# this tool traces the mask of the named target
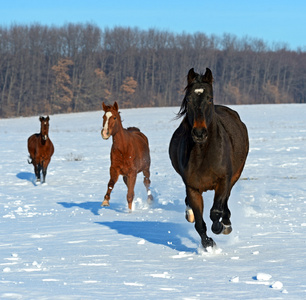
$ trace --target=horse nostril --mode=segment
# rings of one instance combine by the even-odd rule
[[[196,140],[203,140],[207,138],[207,130],[204,128],[193,128],[192,130],[192,134]]]
[[[109,137],[109,132],[106,130],[102,129],[101,131],[101,135],[103,139],[108,139]]]
[[[194,136],[198,138],[202,138],[207,135],[207,133],[205,129],[203,128],[193,128],[192,132]]]

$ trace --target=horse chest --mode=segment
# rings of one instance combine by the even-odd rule
[[[120,174],[125,175],[129,173],[133,170],[134,162],[134,157],[130,154],[132,153],[125,153],[117,149],[113,149],[111,154],[111,161],[112,167],[119,169],[120,173]]]
[[[198,149],[191,152],[189,160],[184,172],[185,181],[187,185],[199,190],[204,191],[211,190],[215,189],[216,186],[220,177],[220,169],[222,169],[219,162],[214,158],[215,154],[209,151],[199,151]]]
[[[54,149],[53,145],[50,140],[47,140],[43,145],[40,141],[37,145],[36,151],[36,155],[40,157],[42,159],[46,159],[50,158],[53,154]]]
[[[187,185],[195,189],[202,191],[213,190],[217,184],[218,180],[218,176],[216,176],[212,170],[208,167],[202,166],[198,166],[200,167],[190,167],[185,170],[185,174],[184,174],[186,185]]]

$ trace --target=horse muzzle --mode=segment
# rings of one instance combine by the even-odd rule
[[[205,143],[208,137],[208,133],[206,128],[200,128],[194,127],[191,132],[191,134],[192,138],[195,143],[201,144]]]
[[[104,140],[107,140],[110,136],[109,132],[103,129],[102,131],[101,129],[101,135]]]
[[[42,138],[44,141],[47,141],[48,137],[48,135],[43,135]]]

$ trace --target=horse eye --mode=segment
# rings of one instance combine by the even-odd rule
[[[115,120],[118,118],[114,117],[114,121]]]

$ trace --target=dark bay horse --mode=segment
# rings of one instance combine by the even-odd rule
[[[47,172],[47,168],[50,162],[52,156],[54,152],[54,148],[53,144],[48,135],[49,129],[49,116],[45,117],[47,118],[41,117],[39,119],[41,123],[41,128],[40,133],[32,134],[28,139],[28,151],[30,156],[30,160],[28,160],[29,164],[33,163],[36,179],[39,183],[40,177],[41,170],[43,175],[43,184],[45,181]]]
[[[210,211],[210,218],[212,222],[212,232],[216,234],[229,234],[232,230],[230,219],[231,213],[228,207],[228,200],[232,188],[239,178],[244,167],[249,148],[247,129],[237,113],[231,109],[220,105],[213,105],[213,78],[211,70],[207,68],[204,75],[195,73],[192,67],[187,76],[187,83],[186,92],[177,118],[184,117],[180,125],[173,134],[169,148],[169,153],[172,164],[177,173],[181,176],[186,188],[186,219],[190,222],[195,222],[195,227],[201,238],[201,242],[204,248],[215,246],[213,239],[207,236],[207,228],[203,218],[203,212],[204,206],[202,193],[208,190],[215,190],[213,205]]]
[[[146,188],[148,196],[148,204],[153,200],[149,187],[150,187],[150,154],[148,140],[146,136],[137,128],[133,127],[125,129],[123,128],[120,115],[118,111],[118,105],[116,101],[113,106],[106,106],[103,101],[102,106],[104,111],[103,122],[103,127],[101,134],[103,139],[107,139],[112,135],[113,141],[110,155],[111,159],[110,174],[110,178],[107,191],[101,206],[109,206],[110,195],[119,176],[122,175],[124,182],[128,188],[127,197],[128,206],[131,211],[132,207],[132,203],[134,196],[134,188],[136,181],[137,173],[143,172],[144,178],[144,184]]]

